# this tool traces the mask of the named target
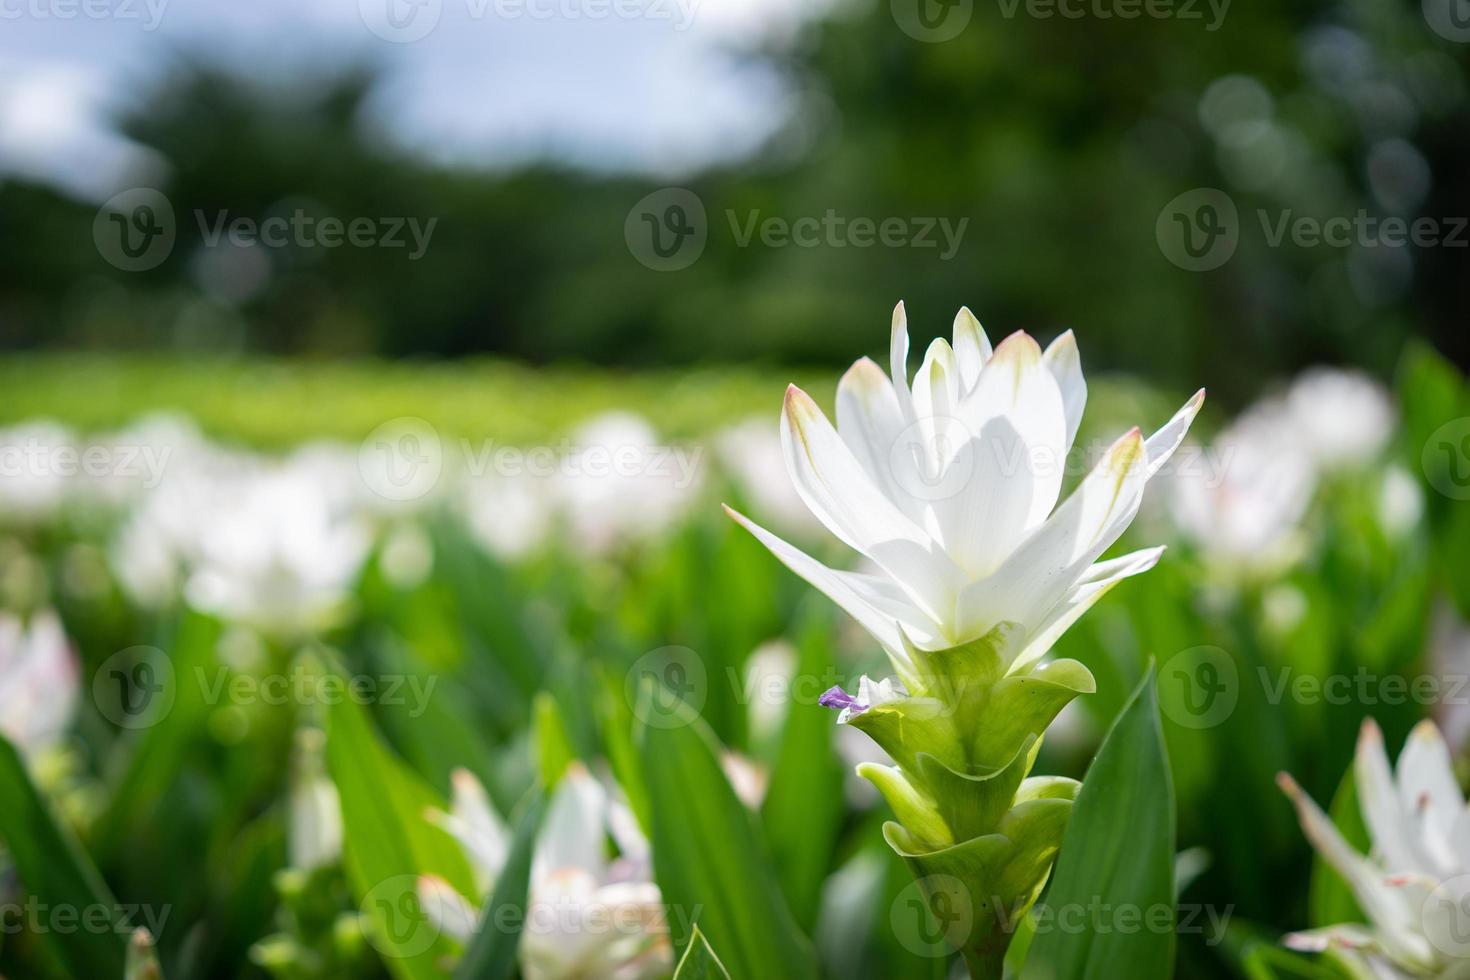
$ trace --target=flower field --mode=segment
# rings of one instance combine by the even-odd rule
[[[376,364],[30,355],[0,361],[0,977],[558,978],[999,977],[1460,977],[1470,954],[1470,829],[1463,794],[1470,706],[1470,387],[1428,347],[1410,347],[1390,384],[1327,366],[1282,379],[1237,412],[1197,395],[1087,373],[1087,337],[988,336],[965,310],[945,341],[897,312],[889,351],[847,372],[704,369],[640,373],[482,362]]]

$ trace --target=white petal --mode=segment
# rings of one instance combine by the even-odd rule
[[[1453,772],[1453,765],[1448,749],[1433,722],[1425,720],[1414,727],[1398,759],[1396,771],[1400,804],[1405,813],[1415,813],[1427,801],[1429,814],[1439,834],[1448,839],[1453,830],[1455,819],[1466,805]]]
[[[461,942],[466,942],[474,935],[478,914],[475,908],[446,881],[438,876],[426,875],[418,878],[417,887],[420,906],[425,915],[438,931],[449,935]]]
[[[899,618],[905,618],[917,624],[928,623],[931,631],[936,628],[918,609],[907,603],[907,597],[890,583],[871,576],[831,569],[727,506],[726,512],[751,533],[790,569],[835,602],[875,638],[896,664],[903,664],[906,672],[909,659],[899,627]]]
[[[1021,672],[1042,658],[1072,624],[1123,579],[1151,570],[1165,551],[1163,545],[1130,553],[1115,559],[1094,564],[1052,609],[1026,640],[1026,644],[1009,668],[1009,672]]]
[[[1360,731],[1354,758],[1354,778],[1360,809],[1374,844],[1374,850],[1383,858],[1389,872],[1427,871],[1409,845],[1410,827],[1399,801],[1379,728],[1371,719],[1365,719]]]
[[[1136,429],[1119,439],[1051,518],[1024,540],[994,574],[963,589],[956,606],[957,632],[961,637],[978,636],[1001,621],[1015,621],[1033,630],[1085,572],[1086,568],[1118,538],[1136,513],[1147,476],[1142,437]]]
[[[1146,440],[1145,447],[1148,460],[1148,472],[1151,477],[1165,464],[1183,440],[1192,422],[1198,413],[1205,399],[1205,389],[1201,388],[1176,413],[1169,421]]]
[[[1429,944],[1419,932],[1421,926],[1417,905],[1403,891],[1387,884],[1378,869],[1351,848],[1331,821],[1288,775],[1282,772],[1277,781],[1295,805],[1304,832],[1322,858],[1345,878],[1363,910],[1378,931],[1386,951],[1396,958],[1413,960],[1427,956]]]
[[[963,401],[958,415],[970,437],[953,465],[963,467],[964,484],[936,502],[935,508],[946,551],[974,578],[989,574],[1011,553],[1029,530],[1042,523],[1055,505],[1064,472],[1065,418],[1061,395],[1053,376],[1043,367],[1039,345],[1024,333],[1015,333],[999,344],[972,394]]]
[[[892,382],[896,391],[902,413],[906,421],[913,421],[914,413],[907,375],[907,360],[909,341],[904,303],[900,301],[895,307],[892,316],[890,338],[890,370]]]
[[[1055,339],[1043,352],[1043,362],[1056,381],[1062,396],[1066,421],[1066,449],[1070,451],[1084,413],[1087,395],[1087,390],[1081,367],[1080,357],[1073,332],[1068,330]]]
[[[913,480],[918,478],[909,453],[898,451],[901,434],[906,425],[898,398],[889,379],[872,359],[864,358],[856,362],[842,377],[838,385],[836,403],[837,431],[856,459],[882,493],[912,516],[912,495],[904,488],[914,486]]]
[[[992,348],[989,340],[977,318],[967,307],[962,307],[955,317],[953,327],[953,346],[959,368],[961,391],[967,393],[973,389],[979,378],[983,367],[992,355]]]
[[[788,389],[782,427],[783,451],[797,490],[817,518],[842,541],[876,562],[932,615],[937,609],[949,607],[960,582],[959,571],[928,535],[879,490],[817,406],[794,385]]]
[[[570,869],[586,873],[595,880],[602,880],[606,871],[606,794],[601,786],[581,764],[574,763],[566,770],[554,793],[534,850],[531,875],[531,891],[536,891],[540,883],[550,880],[553,875]]]

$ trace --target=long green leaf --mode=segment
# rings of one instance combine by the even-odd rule
[[[689,944],[675,971],[673,980],[731,980],[730,976],[697,925],[693,931]]]
[[[675,942],[680,948],[689,944],[695,920],[721,955],[732,976],[775,980],[816,976],[813,952],[786,905],[750,815],[729,786],[719,763],[717,744],[707,725],[686,704],[675,707],[680,723],[671,726],[669,713],[660,711],[661,727],[647,726],[641,731],[640,752],[651,812],[653,861]],[[649,686],[644,689],[644,696],[670,696]]]
[[[516,829],[507,859],[483,912],[478,932],[455,972],[455,980],[507,980],[513,975],[521,928],[526,918],[530,871],[536,838],[544,811],[544,798],[538,793],[521,817]]]
[[[121,909],[79,843],[56,818],[32,782],[19,753],[4,737],[0,737],[0,833],[26,891],[44,906],[56,912],[67,910],[80,922],[93,922],[101,909],[109,920],[109,929],[81,928],[62,935],[47,930],[43,936],[75,977],[122,977],[127,945]]]
[[[474,894],[473,876],[462,853],[452,839],[426,821],[425,810],[445,804],[378,739],[363,708],[346,697],[330,706],[327,716],[327,757],[329,772],[340,793],[344,825],[344,858],[355,897],[371,919],[373,941],[391,972],[402,980],[416,980],[443,977],[436,962],[450,952],[449,943],[428,920],[417,898],[417,879],[426,873],[441,876],[463,894]]]
[[[1044,907],[1037,907],[1036,932],[1022,977],[1052,980],[1099,980],[1123,976],[1136,980],[1164,980],[1171,976],[1175,948],[1174,895],[1175,810],[1169,767],[1159,718],[1154,669],[1152,665],[1111,728],[1080,789],[1064,838]],[[1115,921],[1093,925],[1096,914],[1120,917]],[[1133,926],[1124,929],[1125,914]]]

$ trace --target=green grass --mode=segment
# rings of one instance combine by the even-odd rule
[[[264,359],[190,359],[151,355],[47,354],[0,357],[0,425],[47,417],[88,432],[117,427],[155,410],[187,412],[209,435],[263,448],[279,448],[319,436],[358,441],[386,420],[406,415],[423,418],[446,435],[491,436],[509,443],[527,444],[559,437],[590,416],[612,409],[628,409],[646,416],[663,435],[674,438],[692,437],[752,414],[777,419],[786,382],[808,383],[821,400],[829,401],[838,372],[809,373],[801,379],[787,372],[728,367],[628,373],[578,367],[535,368],[491,359],[451,362],[315,361]]]

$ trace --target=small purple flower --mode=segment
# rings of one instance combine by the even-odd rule
[[[833,686],[821,695],[818,700],[818,705],[837,710],[849,710],[855,714],[865,710],[869,706],[843,690],[841,686]]]

